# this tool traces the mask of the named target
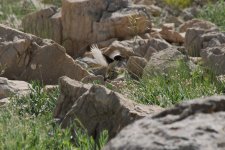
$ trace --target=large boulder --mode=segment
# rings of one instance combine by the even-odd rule
[[[94,138],[98,138],[99,134],[104,130],[109,130],[109,138],[113,137],[125,126],[135,121],[136,120],[159,111],[162,110],[160,107],[154,106],[146,106],[138,104],[124,97],[120,94],[112,91],[100,85],[86,84],[73,80],[67,77],[63,77],[59,79],[60,89],[60,94],[54,113],[54,117],[59,120],[63,128],[68,127],[76,122],[77,118],[87,130],[89,134],[93,136]]]
[[[225,125],[225,96],[214,96],[212,97],[192,100],[178,105],[173,108],[168,109],[156,115],[144,118],[126,127],[113,139],[105,146],[104,150],[160,150],[225,150],[225,131],[224,133]]]
[[[216,75],[224,75],[225,73],[225,44],[222,45],[213,47],[209,47],[205,49],[204,48],[201,52],[201,56],[203,61],[205,65],[209,67],[209,69],[213,71]]]
[[[2,76],[12,79],[28,81],[33,80],[38,80],[42,81],[47,84],[52,84],[57,83],[59,77],[66,75],[74,79],[79,80],[90,74],[85,70],[73,60],[70,56],[66,54],[66,50],[62,47],[56,43],[50,40],[43,40],[35,36],[21,32],[3,25],[0,25],[0,65],[6,67]]]

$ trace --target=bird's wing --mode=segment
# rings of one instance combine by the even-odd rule
[[[100,49],[99,49],[97,45],[92,45],[91,47],[91,51],[94,58],[95,58],[95,62],[99,64],[100,65],[104,66],[108,66],[108,64]]]

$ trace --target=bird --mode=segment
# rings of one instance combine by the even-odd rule
[[[104,76],[106,78],[110,78],[111,75],[115,68],[118,63],[122,58],[119,51],[113,51],[113,53],[112,53],[108,56],[103,54],[101,50],[98,48],[97,44],[93,44],[92,46],[91,44],[90,50],[94,58],[94,60],[93,61],[99,65],[102,66],[101,71],[105,71]]]

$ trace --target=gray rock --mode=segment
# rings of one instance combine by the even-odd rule
[[[162,110],[160,107],[154,106],[146,106],[138,104],[132,101],[125,98],[120,94],[112,91],[100,85],[84,84],[80,82],[71,79],[67,77],[62,77],[59,81],[61,93],[56,106],[54,113],[54,117],[60,120],[61,126],[65,128],[76,122],[77,118],[87,130],[89,134],[93,136],[94,138],[98,138],[99,134],[104,130],[109,130],[109,138],[113,137],[125,126],[135,121],[136,120],[159,111]]]
[[[205,65],[209,67],[209,69],[213,71],[216,75],[224,75],[225,73],[225,44],[222,45],[214,47],[209,47],[205,49],[204,48],[201,52],[201,56],[203,61]]]
[[[118,41],[114,41],[104,52],[104,54],[110,57],[111,54],[115,51],[119,51],[121,56],[127,59],[129,59],[130,56],[134,56],[145,57],[146,60],[149,60],[153,53],[171,47],[171,46],[169,43],[162,39],[154,39],[156,38],[148,39],[142,39],[141,37],[137,37],[129,40]]]
[[[0,99],[6,98],[11,96],[16,95],[20,96],[28,94],[30,92],[30,88],[32,86],[28,83],[24,81],[10,80],[9,80],[6,78],[0,77]]]
[[[150,117],[146,117],[126,127],[113,139],[107,144],[103,150],[166,150],[225,150],[225,131],[224,133],[225,126],[225,96],[214,96],[212,97],[192,100],[178,105],[173,108],[168,109],[156,115]]]
[[[185,63],[186,63],[189,68],[192,69],[192,67],[195,65],[191,63],[192,62],[188,60],[187,56],[184,55],[179,51],[175,48],[169,48],[164,50],[163,50],[159,52],[155,53],[154,54],[151,58],[147,64],[144,69],[143,77],[147,77],[152,75],[163,74],[167,74],[172,71],[176,71],[180,66],[180,62]]]
[[[218,27],[214,24],[208,21],[203,20],[199,19],[193,19],[191,20],[190,20],[184,23],[179,26],[179,32],[187,32],[188,29],[193,28],[199,28],[203,30],[207,30],[218,29]]]
[[[80,81],[87,84],[88,83],[92,83],[96,82],[96,83],[104,85],[105,84],[104,77],[100,75],[94,76],[96,75],[90,75],[85,77]]]
[[[5,105],[9,103],[10,103],[9,98],[2,98],[4,99],[0,99],[0,108]]]
[[[192,29],[188,29],[185,38],[185,47],[189,55],[192,56],[199,57],[200,55],[200,51],[205,48],[210,47],[218,46],[224,43],[225,43],[225,33],[217,31],[217,29],[213,29],[207,30],[196,28],[190,28]]]

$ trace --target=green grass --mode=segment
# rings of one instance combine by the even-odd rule
[[[56,6],[60,7],[61,5],[62,0],[43,0],[41,1],[45,4],[52,4]]]
[[[128,91],[130,98],[140,103],[158,105],[164,107],[168,107],[186,100],[197,98],[204,96],[210,96],[216,94],[222,94],[225,87],[224,84],[217,81],[215,76],[209,71],[207,71],[201,67],[198,68],[191,73],[185,64],[181,63],[177,70],[170,71],[169,73],[165,75],[159,74],[154,76],[150,76],[143,78],[139,81],[127,80],[127,87],[126,91]]]
[[[185,8],[191,5],[193,1],[194,0],[165,0],[166,4],[168,4],[168,5],[173,7],[176,8],[181,8],[179,9]]]
[[[10,26],[15,28],[19,28],[20,24],[19,22],[22,18],[23,17],[27,14],[32,12],[36,10],[36,9],[33,4],[33,3],[29,1],[29,0],[25,2],[26,1],[20,0],[0,0],[0,13],[1,11],[0,19],[0,23],[10,25]]]
[[[1,11],[0,18],[0,23],[9,25],[12,27],[16,28],[20,28],[20,22],[23,17],[32,12],[36,11],[41,8],[36,8],[32,2],[31,0],[0,0],[0,13]],[[61,0],[42,0],[43,4],[48,4],[55,5],[59,7],[61,6]]]
[[[210,22],[214,23],[219,27],[220,27],[221,30],[225,31],[225,4],[224,0],[219,0],[216,4],[210,3],[202,8],[198,16],[199,18],[210,21]]]
[[[14,15],[20,19],[25,15],[31,12],[35,11],[35,8],[32,2],[31,1],[27,1],[26,3],[21,0],[0,0],[0,6],[1,4],[0,10],[2,13],[2,15],[0,15],[0,20],[6,20],[9,15]]]
[[[75,125],[71,125],[71,128],[65,129],[60,129],[59,125],[53,121],[52,114],[53,116],[53,110],[55,106],[59,93],[58,89],[51,93],[46,93],[41,90],[41,84],[36,82],[32,82],[32,90],[31,94],[25,97],[12,97],[11,102],[8,106],[0,108],[0,149],[9,150],[15,150],[20,149],[29,150],[33,149],[42,150],[50,149],[59,150],[63,149],[68,150],[73,149],[90,150],[94,149],[99,150],[107,141],[108,136],[107,132],[103,132],[101,136],[97,145],[92,137],[88,136],[86,130],[80,127],[79,128]]]

